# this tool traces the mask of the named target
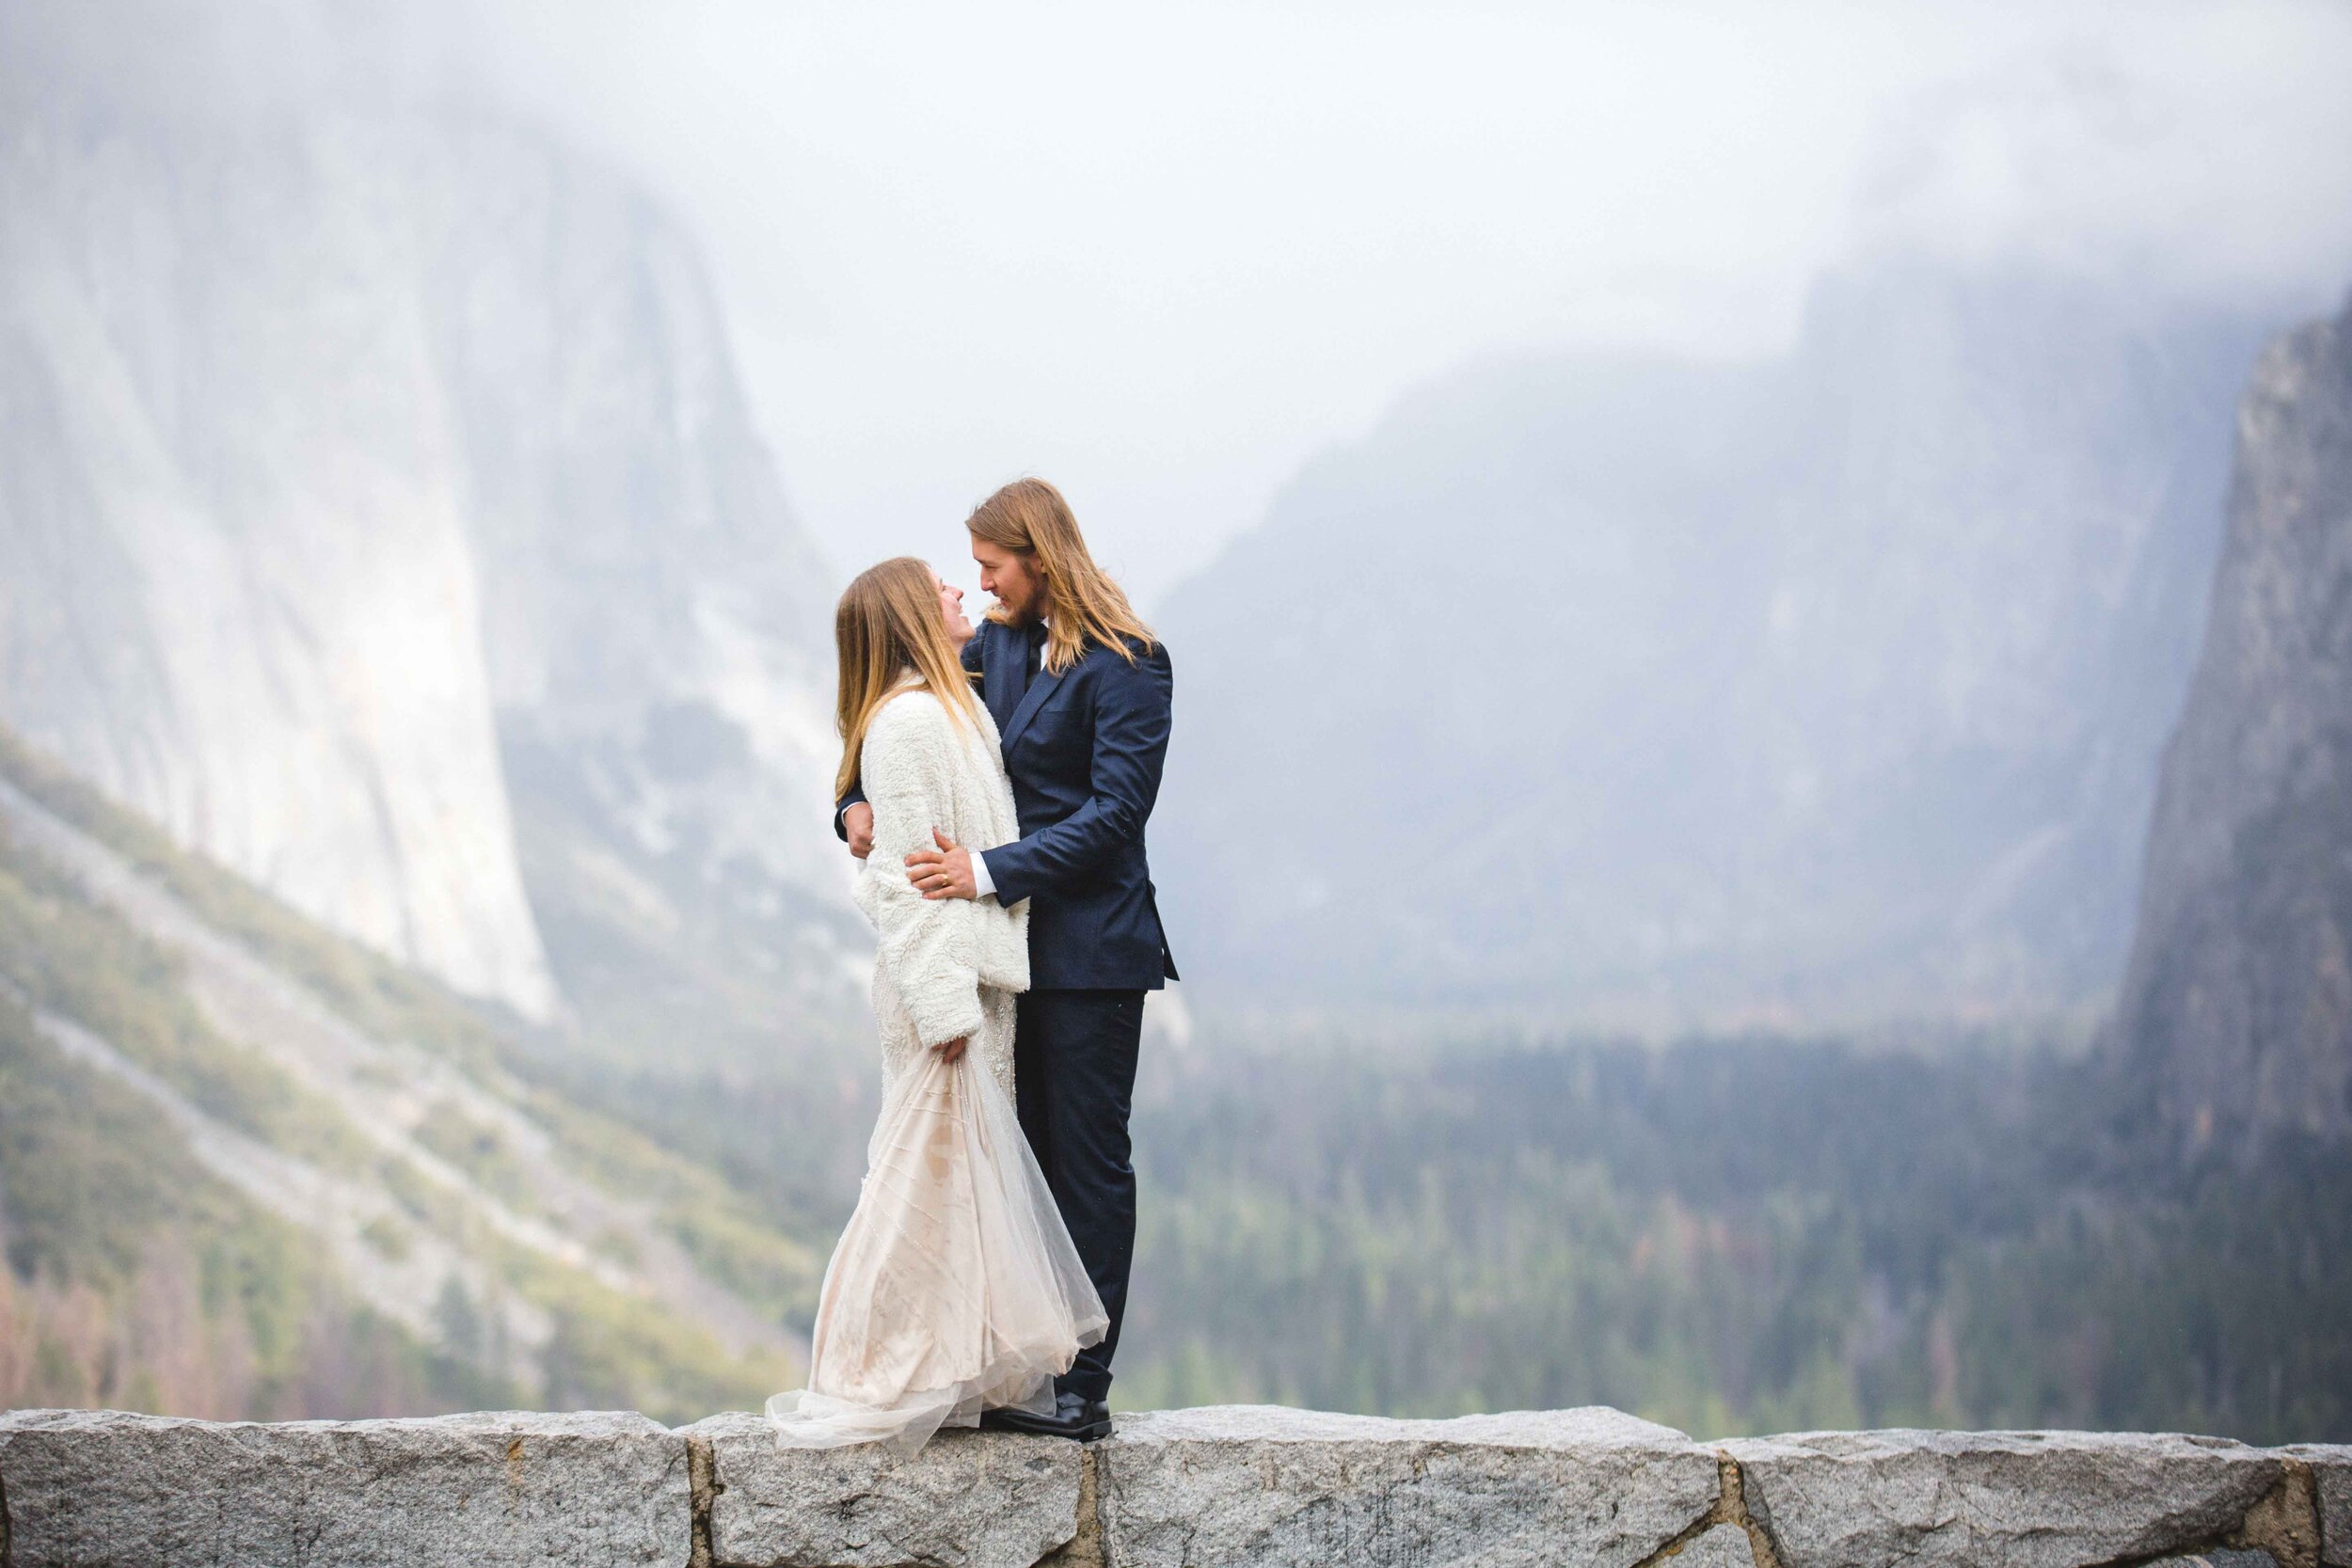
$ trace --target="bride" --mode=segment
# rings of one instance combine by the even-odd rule
[[[926,900],[903,872],[904,856],[942,835],[977,850],[1013,841],[1019,829],[994,723],[960,664],[959,649],[974,631],[961,611],[961,595],[916,559],[899,557],[871,567],[847,588],[836,612],[839,727],[845,746],[834,795],[861,784],[874,812],[874,847],[859,874],[854,896],[879,934],[872,996],[881,1036],[884,1097],[859,1199],[824,1276],[812,1338],[808,1388],[772,1396],[766,1410],[786,1447],[828,1448],[882,1439],[912,1454],[942,1425],[976,1426],[982,1409],[1012,1407],[1051,1415],[1054,1381],[1108,1323],[1013,1111],[1014,995],[1029,987],[1025,901],[1007,911],[994,898]]]

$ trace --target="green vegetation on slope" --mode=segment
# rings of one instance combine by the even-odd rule
[[[515,1389],[466,1371],[468,1336],[479,1318],[460,1290],[439,1316],[455,1357],[431,1353],[364,1309],[321,1307],[340,1288],[319,1275],[315,1245],[288,1244],[300,1273],[248,1262],[261,1299],[289,1301],[301,1324],[294,1371],[273,1361],[246,1378],[140,1392],[118,1377],[19,1376],[16,1396],[232,1414],[326,1414],[523,1402],[560,1408],[624,1403],[679,1420],[757,1401],[793,1378],[781,1357],[739,1357],[658,1307],[498,1240],[449,1191],[367,1137],[339,1109],[250,1050],[219,1037],[187,995],[183,963],[0,830],[0,974],[13,998],[80,1022],[230,1129],[389,1193],[413,1224],[492,1262],[519,1295],[548,1310],[557,1329],[543,1389]],[[0,731],[0,773],[165,884],[195,911],[368,1032],[424,1046],[515,1099],[552,1134],[564,1163],[614,1195],[644,1205],[707,1274],[767,1313],[804,1317],[811,1308],[822,1256],[775,1227],[713,1172],[528,1078],[540,1055],[518,1046],[519,1030],[314,925],[224,869],[185,852]],[[149,1246],[221,1256],[230,1224],[294,1235],[201,1175],[176,1132],[132,1089],[63,1061],[18,1006],[22,1053],[46,1084],[57,1073],[101,1085],[103,1102],[141,1129],[116,1144],[115,1169],[85,1170],[100,1141],[66,1137],[31,1175],[0,1164],[0,1231],[10,1236],[9,1323],[189,1314],[209,1326],[172,1353],[184,1366],[244,1365],[250,1332],[213,1296],[163,1309],[153,1272],[94,1269],[91,1258]],[[514,1208],[533,1208],[518,1158],[490,1129],[447,1114],[422,1124],[419,1140]],[[51,1187],[97,1194],[91,1212],[120,1213],[122,1228],[94,1253],[61,1254],[19,1210]],[[136,1199],[132,1174],[160,1192],[206,1195],[202,1207],[158,1210]],[[379,1222],[365,1239],[386,1257],[404,1257],[413,1232]],[[90,1341],[81,1362],[112,1364],[129,1353]],[[16,1362],[0,1350],[0,1381]],[[595,1238],[610,1255],[627,1242]]]
[[[804,1323],[813,1317],[825,1255],[796,1239],[787,1221],[806,1224],[804,1215],[766,1216],[716,1173],[606,1116],[581,1108],[547,1090],[534,1089],[525,1106],[553,1135],[569,1162],[611,1191],[630,1194],[654,1205],[664,1228],[709,1275],[757,1308],[780,1320]]]
[[[453,1410],[513,1402],[518,1391],[481,1377],[459,1361],[425,1349],[398,1326],[349,1300],[321,1265],[309,1237],[254,1208],[203,1171],[162,1116],[134,1090],[67,1059],[40,1036],[24,1006],[0,996],[0,1231],[8,1267],[0,1270],[0,1405],[103,1405],[215,1417],[358,1416]]]
[[[238,941],[278,973],[308,988],[358,1027],[379,1038],[404,1040],[441,1053],[471,1069],[486,1069],[498,1059],[498,1035],[491,1023],[436,984],[326,930],[239,876],[174,844],[157,826],[117,804],[4,728],[0,730],[0,775],[164,885],[207,923]]]
[[[339,1110],[251,1052],[224,1041],[206,1024],[184,993],[178,961],[109,911],[89,904],[68,880],[0,831],[0,971],[33,1005],[66,1015],[107,1040],[211,1116],[274,1147],[346,1175],[364,1168],[373,1148]]]

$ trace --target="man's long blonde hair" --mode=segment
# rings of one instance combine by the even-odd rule
[[[1129,638],[1155,648],[1155,638],[1133,610],[1123,592],[1093,561],[1068,504],[1056,486],[1040,479],[1025,478],[1005,485],[977,507],[965,523],[973,537],[1022,554],[1035,568],[1045,592],[1050,619],[1043,668],[1057,675],[1079,658],[1089,639],[1104,644],[1133,664],[1136,658]],[[1009,623],[1001,604],[991,610],[991,619]]]
[[[876,711],[910,678],[937,698],[953,721],[978,730],[979,719],[969,678],[947,634],[938,588],[929,564],[914,557],[887,559],[861,574],[846,589],[836,609],[835,636],[838,663],[836,726],[845,746],[834,786],[836,800],[859,783],[862,745]]]

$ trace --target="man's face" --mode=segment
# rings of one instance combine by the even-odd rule
[[[980,570],[980,587],[1001,604],[1015,624],[1025,624],[1037,618],[1043,610],[1041,588],[1032,558],[974,536],[972,543],[972,555]]]

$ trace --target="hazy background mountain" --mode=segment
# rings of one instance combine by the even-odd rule
[[[2126,947],[2157,752],[2185,691],[2215,557],[2234,400],[2264,328],[2241,312],[2152,306],[2113,286],[1891,264],[1822,282],[1788,356],[1740,365],[1594,355],[1475,370],[1414,393],[1363,442],[1322,457],[1161,618],[1184,664],[1185,743],[1172,758],[1160,873],[1203,974],[1274,1006],[1517,1010],[1559,1024],[1773,1022],[2055,1015],[2102,998]]]

